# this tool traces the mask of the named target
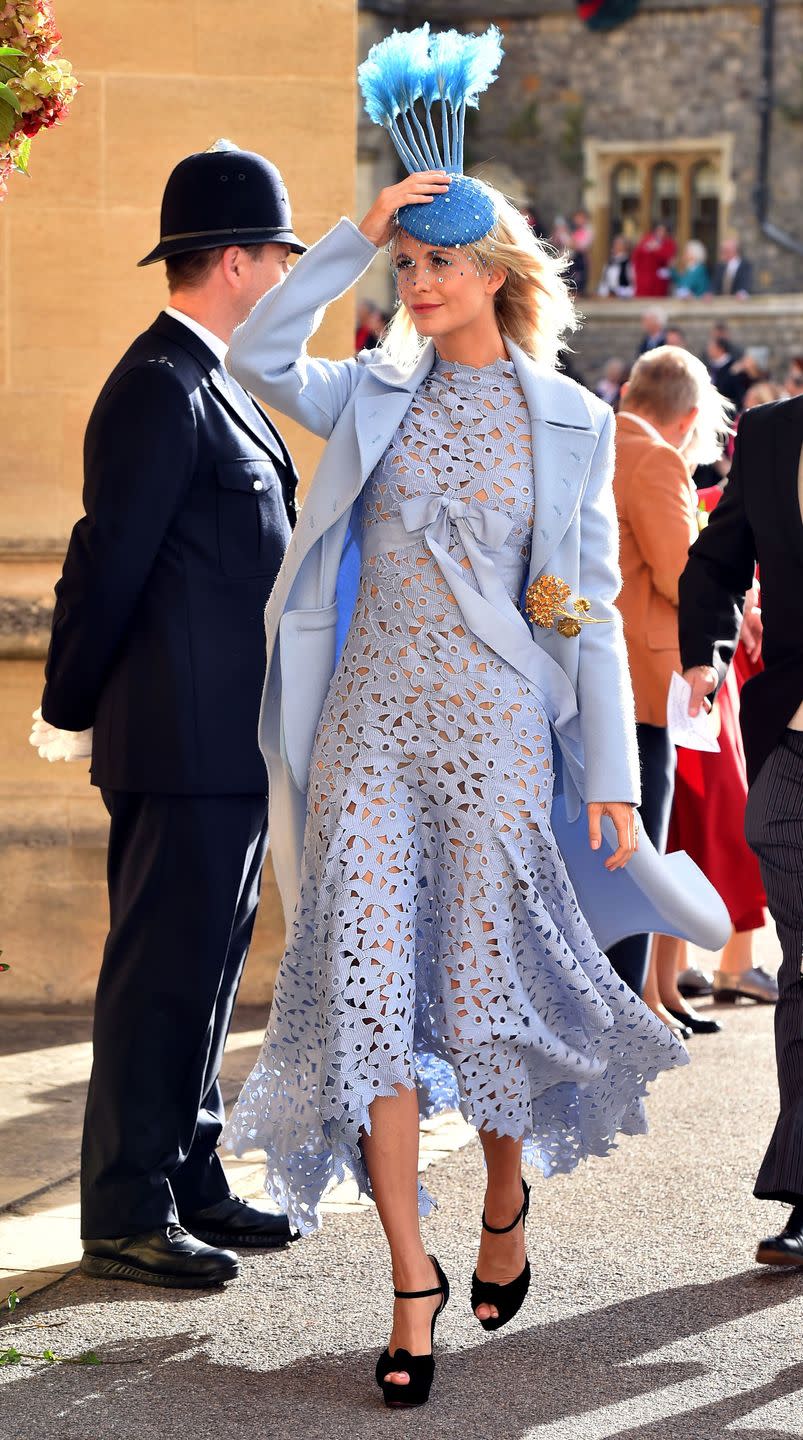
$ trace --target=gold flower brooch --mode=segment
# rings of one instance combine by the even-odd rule
[[[559,577],[547,574],[530,584],[525,595],[525,612],[531,623],[548,631],[554,627],[560,635],[569,638],[578,636],[584,624],[607,623],[606,619],[591,617],[590,612],[590,602],[582,596],[572,598],[570,586]]]

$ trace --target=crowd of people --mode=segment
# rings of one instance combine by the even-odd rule
[[[751,262],[743,255],[739,237],[731,234],[724,237],[719,247],[718,260],[713,264],[704,243],[696,238],[689,240],[680,255],[675,241],[665,224],[656,224],[636,241],[621,232],[613,237],[609,255],[596,289],[597,297],[618,299],[653,299],[728,296],[743,300],[749,298],[753,284]],[[591,276],[590,263],[594,232],[588,212],[580,208],[569,218],[558,215],[552,226],[544,230],[536,211],[525,208],[524,213],[533,232],[567,260],[566,277],[577,296],[588,296]],[[383,327],[379,323],[381,308],[368,300],[358,317],[358,348],[373,348]]]
[[[723,296],[746,299],[752,294],[752,265],[742,253],[740,241],[736,235],[726,236],[720,244],[718,261],[713,266],[705,244],[697,238],[690,239],[679,256],[676,243],[666,226],[658,224],[634,243],[621,233],[614,237],[609,256],[596,293],[603,298],[681,298]]]
[[[684,945],[664,936],[653,944],[642,988],[648,1003],[681,1031],[715,1031],[720,1022],[699,1016],[688,1000],[711,994],[722,1003],[743,996],[772,1003],[777,999],[777,982],[754,962],[754,935],[765,924],[764,899],[757,863],[744,838],[744,813],[747,794],[746,764],[739,729],[739,696],[742,685],[761,668],[760,588],[757,584],[748,594],[741,638],[730,671],[715,703],[720,750],[712,755],[681,748],[666,761],[660,783],[665,803],[653,839],[671,850],[683,849],[696,859],[728,904],[734,930],[712,976],[687,965]],[[755,407],[803,394],[803,356],[794,355],[775,377],[769,368],[764,347],[742,347],[723,322],[712,325],[702,358],[692,356],[683,330],[669,324],[666,311],[652,306],[642,315],[642,334],[633,367],[617,356],[607,361],[594,389],[618,414],[619,450],[617,486],[623,488],[622,472],[628,469],[629,432],[634,424],[634,378],[640,393],[652,389],[647,406],[651,425],[671,402],[672,383],[685,374],[702,389],[704,373],[727,408],[730,428],[721,451],[688,470],[695,487],[696,526],[703,526],[724,492],[732,464],[735,438],[742,415]],[[661,467],[652,453],[649,474],[640,475],[639,502],[647,519],[635,530],[625,509],[620,513],[625,557],[634,546],[634,572],[644,584],[648,574],[663,593],[659,602],[677,605],[677,586],[690,540],[684,524],[670,564],[672,523],[678,509],[660,493]],[[649,645],[640,660],[631,658],[639,707],[638,674],[670,657]],[[679,669],[679,639],[671,649],[671,668]],[[688,451],[674,461],[680,474],[688,465]],[[625,564],[624,604],[629,604],[629,583]],[[630,649],[638,649],[638,625]],[[650,369],[649,356],[658,357]]]
[[[595,292],[602,298],[649,299],[724,296],[747,299],[753,291],[753,275],[751,261],[744,256],[739,236],[730,232],[722,238],[715,258],[700,238],[690,238],[679,254],[677,242],[667,225],[658,221],[638,238],[622,231],[613,236],[608,257]],[[580,208],[568,218],[559,214],[551,226],[544,226],[536,211],[530,208],[525,210],[530,226],[539,239],[546,241],[568,260],[567,277],[578,295],[589,294],[590,260],[594,231],[589,212]]]
[[[734,336],[728,323],[717,321],[710,327],[702,358],[718,392],[733,405],[736,418],[747,408],[803,393],[803,354],[793,353],[779,366],[771,366],[768,348],[763,345],[743,345]],[[641,318],[641,334],[635,349],[636,359],[654,349],[668,345],[689,351],[691,347],[683,327],[670,323],[668,312],[660,306],[650,306],[643,311]],[[605,363],[593,387],[596,394],[616,410],[631,367],[629,360],[613,355]],[[729,452],[720,461],[720,477],[725,478],[729,464]],[[698,483],[708,471],[698,475]]]

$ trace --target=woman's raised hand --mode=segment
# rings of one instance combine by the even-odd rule
[[[613,821],[617,836],[617,849],[605,862],[605,868],[611,871],[624,867],[629,861],[638,847],[635,806],[627,802],[592,802],[587,805],[589,836],[592,849],[599,849],[602,840],[601,823],[603,815],[608,815]]]
[[[391,237],[394,217],[399,208],[406,205],[431,203],[434,198],[448,190],[450,177],[446,171],[422,171],[411,174],[397,184],[382,190],[359,226],[362,233],[377,247],[384,247]]]

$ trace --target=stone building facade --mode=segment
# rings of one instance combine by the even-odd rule
[[[491,175],[499,162],[512,171],[547,231],[557,215],[568,216],[581,205],[590,210],[596,231],[594,270],[598,274],[614,230],[642,227],[649,218],[668,219],[681,243],[694,234],[712,248],[727,231],[737,231],[754,263],[757,291],[803,291],[803,0],[775,0],[774,88],[769,173],[771,223],[798,240],[798,254],[764,235],[753,208],[758,177],[759,105],[763,84],[761,39],[762,5],[751,0],[643,0],[636,18],[607,33],[595,32],[580,24],[574,0],[369,0],[362,0],[361,51],[380,33],[423,21],[478,30],[495,21],[503,30],[505,54],[499,78],[470,119],[467,163],[483,161]],[[376,149],[364,122],[359,132],[362,155]]]
[[[84,425],[101,384],[133,337],[148,325],[166,299],[163,268],[137,270],[136,262],[158,238],[160,196],[168,173],[179,159],[224,135],[277,161],[288,182],[298,234],[315,238],[354,205],[356,15],[354,0],[311,0],[282,11],[247,0],[176,0],[99,6],[92,0],[57,0],[64,49],[83,85],[64,127],[40,136],[33,146],[30,180],[12,176],[8,200],[0,208],[0,894],[0,948],[13,968],[0,978],[0,1006],[92,1001],[107,917],[104,877],[106,814],[83,765],[46,765],[27,744],[31,713],[38,703],[56,579],[72,525],[81,513],[81,454]],[[249,999],[266,998],[282,935],[277,899],[268,871],[260,927],[244,990]],[[348,301],[329,314],[319,342],[332,355],[351,353],[352,307]],[[320,445],[281,421],[304,478],[308,476]]]

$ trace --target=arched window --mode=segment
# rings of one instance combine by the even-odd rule
[[[720,194],[720,178],[718,169],[711,161],[706,159],[693,167],[691,179],[691,236],[701,241],[706,247],[709,267],[713,267],[717,259],[719,232]]]
[[[651,226],[663,224],[677,239],[681,189],[679,173],[676,167],[668,162],[660,162],[653,167],[651,178]]]
[[[634,164],[622,163],[614,169],[611,179],[611,239],[620,233],[633,240],[638,239],[641,201],[641,188],[638,170]]]

